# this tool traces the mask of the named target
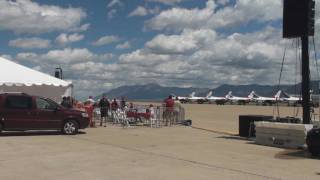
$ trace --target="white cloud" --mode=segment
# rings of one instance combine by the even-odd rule
[[[179,3],[185,1],[191,1],[189,0],[145,0],[151,2],[156,2],[163,3],[169,5],[173,5],[177,3]]]
[[[160,12],[160,8],[158,7],[148,9],[142,6],[139,6],[131,12],[128,16],[130,17],[137,16],[146,16],[150,14],[156,14]]]
[[[259,31],[245,34],[235,33],[227,36],[223,35],[219,35],[214,31],[209,29],[191,30],[185,30],[179,34],[175,35],[158,35],[147,43],[144,48],[120,56],[119,61],[122,68],[125,65],[135,70],[136,74],[131,74],[131,79],[139,79],[144,78],[144,82],[154,80],[165,85],[174,85],[181,86],[190,85],[201,87],[212,87],[223,84],[246,84],[250,83],[275,84],[279,72],[281,58],[283,54],[283,48],[287,41],[281,39],[281,31],[271,27],[267,27]],[[287,61],[284,69],[294,69],[294,50],[287,50]],[[292,82],[292,75],[285,77],[284,82]]]
[[[9,60],[13,60],[12,56],[7,54],[0,54],[0,57],[2,57]]]
[[[26,61],[34,64],[37,64],[41,62],[39,55],[35,53],[29,52],[25,52],[21,53],[18,53],[16,56],[16,60],[24,62]]]
[[[61,34],[56,38],[55,42],[61,46],[65,46],[65,45],[80,41],[84,38],[84,35],[75,33],[76,34],[70,34],[70,35],[63,33]]]
[[[113,18],[118,11],[118,8],[123,6],[123,3],[119,0],[113,0],[109,2],[107,6],[108,11],[107,16],[109,20]]]
[[[230,1],[231,0],[217,0],[216,2],[219,4],[224,5],[228,4]]]
[[[110,53],[101,54],[101,55],[96,54],[85,48],[80,49],[72,48],[64,48],[66,49],[51,50],[46,53],[42,54],[39,54],[31,52],[27,52],[19,53],[16,55],[16,59],[21,61],[25,61],[36,64],[45,65],[49,65],[53,64],[54,65],[61,64],[68,65],[86,62],[105,62],[115,57],[114,56],[114,55]]]
[[[111,8],[115,6],[121,6],[124,4],[119,0],[112,0],[112,1],[108,3],[107,8]]]
[[[277,20],[282,17],[282,1],[260,0],[238,0],[233,7],[229,6],[218,8],[217,9],[218,5],[212,0],[208,0],[205,8],[201,9],[196,8],[192,9],[178,8],[172,8],[168,10],[163,11],[158,15],[145,23],[146,27],[150,29],[157,30],[163,30],[163,29],[176,31],[180,31],[186,28],[198,29],[199,28],[214,28],[212,29],[227,27],[232,26],[243,25],[251,21],[263,22],[268,21]]]
[[[146,8],[142,6],[139,6],[128,15],[129,17],[136,16],[144,16],[148,15],[148,12]]]
[[[116,47],[116,49],[127,49],[131,48],[131,45],[129,41],[127,41],[121,44],[118,44]]]
[[[86,24],[84,24],[79,27],[78,27],[71,29],[70,28],[70,32],[82,32],[86,31],[90,28],[90,24],[88,23]]]
[[[71,29],[75,30],[76,29],[81,28],[81,24],[82,20],[86,17],[86,13],[82,9],[78,8],[62,8],[58,6],[48,5],[41,5],[37,3],[30,0],[15,0],[17,1],[2,0],[0,3],[0,30],[6,30],[13,31],[16,33],[23,33],[36,34],[49,32],[56,31],[67,31]]]
[[[45,73],[51,74],[54,72],[54,68],[60,66],[63,70],[65,78],[72,80],[75,87],[75,92],[78,97],[85,97],[91,93],[93,93],[89,95],[96,95],[100,93],[104,92],[104,88],[110,89],[111,87],[106,85],[106,80],[112,79],[116,79],[116,72],[120,71],[120,67],[106,64],[110,60],[115,56],[109,53],[101,54],[102,55],[95,54],[87,49],[73,49],[67,48],[62,50],[53,50],[43,54],[29,53],[31,52],[21,53],[17,54],[15,58],[18,62],[22,64],[26,64],[30,67],[34,68],[41,71]],[[110,84],[117,80],[107,81]]]
[[[119,62],[125,64],[135,64],[143,66],[153,66],[157,64],[165,62],[170,60],[170,56],[168,55],[162,55],[149,53],[145,51],[141,50],[137,50],[131,53],[125,54],[124,54],[119,57]]]
[[[52,62],[63,63],[67,63],[82,62],[89,61],[94,58],[94,54],[92,53],[87,49],[75,49],[65,48],[67,49],[59,50],[52,50],[47,53],[48,54],[42,55],[42,59],[46,59]]]
[[[112,35],[110,36],[104,36],[100,38],[94,42],[91,44],[95,46],[100,46],[110,44],[116,42],[117,42],[121,39],[117,36]]]
[[[158,35],[150,41],[146,43],[146,47],[150,49],[153,53],[160,54],[182,54],[191,53],[201,48],[206,46],[210,43],[214,42],[214,41],[216,37],[216,32],[213,31],[208,29],[202,29],[200,30],[195,30],[197,31],[189,30],[184,30],[181,35],[175,35],[167,36],[162,34]]]
[[[35,37],[33,38],[19,38],[14,40],[10,40],[9,42],[9,46],[14,47],[26,49],[40,49],[49,48],[51,44],[51,41],[46,39],[43,39]]]
[[[107,16],[109,20],[112,19],[117,12],[117,10],[115,9],[111,9],[110,11],[109,9]]]

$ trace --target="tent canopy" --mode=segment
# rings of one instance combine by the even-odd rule
[[[61,101],[62,96],[72,96],[72,90],[73,86],[71,82],[68,82],[54,77],[49,75],[21,65],[1,57],[0,58],[0,92],[24,92],[33,95],[48,97],[58,102]]]

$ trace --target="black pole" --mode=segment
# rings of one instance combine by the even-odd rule
[[[310,119],[311,121],[310,114],[310,78],[309,59],[309,51],[308,47],[309,43],[308,39],[308,35],[305,35],[301,37],[302,43],[302,97],[303,117],[303,123],[306,124],[310,124]]]

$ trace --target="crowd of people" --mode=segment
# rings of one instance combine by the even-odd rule
[[[166,126],[170,126],[177,123],[178,118],[179,118],[178,116],[181,110],[181,103],[178,99],[178,98],[175,99],[174,100],[172,95],[169,95],[167,99],[164,100],[164,105],[165,109],[163,113],[163,117]]]
[[[91,95],[89,98],[83,102],[79,101],[76,100],[71,97],[63,97],[62,102],[61,100],[61,105],[66,108],[72,108],[84,111],[86,111],[88,115],[90,123],[90,127],[95,127],[95,124],[93,116],[95,108],[99,108],[101,117],[100,126],[102,126],[104,122],[104,126],[106,126],[106,122],[110,111],[110,112],[115,111],[119,108],[124,109],[126,105],[126,102],[124,97],[123,96],[119,102],[115,97],[112,101],[109,101],[106,96],[102,96],[102,98],[96,102]]]
[[[155,114],[155,110],[152,104],[151,104],[145,109],[144,113],[137,113],[137,108],[132,104],[134,103],[129,103],[129,106],[127,105],[124,96],[120,100],[114,99],[110,100],[104,95],[96,102],[91,95],[89,98],[83,102],[78,101],[70,97],[63,97],[61,104],[63,106],[66,108],[72,108],[80,110],[87,112],[90,123],[89,122],[90,127],[95,127],[96,124],[94,116],[94,112],[95,108],[98,108],[100,112],[100,126],[106,127],[108,119],[114,118],[113,116],[118,109],[131,113],[126,115],[134,116],[138,115],[143,117],[146,119],[154,118]],[[181,104],[179,100],[174,98],[171,95],[163,101],[163,119],[166,126],[169,126],[177,122],[178,115],[181,110]]]

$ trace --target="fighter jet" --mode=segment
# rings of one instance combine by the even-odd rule
[[[221,105],[225,104],[228,100],[224,97],[222,97],[212,96],[212,91],[210,91],[207,96],[206,98],[206,102],[207,101],[210,103],[216,103],[217,105]]]
[[[172,93],[172,97],[174,100],[178,100],[182,103],[186,103],[187,101],[187,97],[183,96],[177,96],[173,94]]]
[[[250,95],[249,96],[251,95],[252,101],[256,101],[254,102],[259,103],[265,105],[272,105],[276,103],[277,102],[281,101],[280,97],[281,93],[281,90],[280,90],[273,96],[275,97],[266,97],[260,96],[255,93],[255,91],[252,91]]]
[[[251,92],[248,96],[249,97],[242,97],[234,96],[232,95],[232,91],[228,91],[230,92],[225,96],[226,99],[232,103],[236,103],[240,105],[244,105],[250,102],[252,98],[249,96],[251,96]]]
[[[288,105],[289,107],[290,105],[297,106],[299,104],[301,104],[302,100],[302,99],[301,95],[300,97],[291,96],[283,91],[281,91],[281,94],[284,96],[280,99],[284,101],[282,102],[286,102]]]
[[[202,97],[195,96],[195,92],[192,92],[188,98],[187,96],[187,101],[190,102],[194,103],[203,104],[205,101],[206,103],[206,99],[208,96],[209,94],[210,96],[210,92],[208,93],[206,97]]]

